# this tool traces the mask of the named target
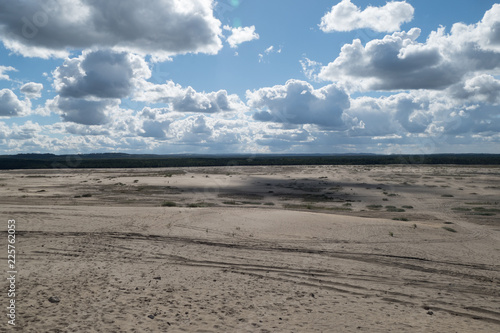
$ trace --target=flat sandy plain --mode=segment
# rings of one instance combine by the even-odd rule
[[[15,218],[17,227],[17,303],[16,331],[25,332],[500,332],[500,167],[461,166],[360,166],[224,167],[161,169],[17,170],[0,172],[1,219],[4,224],[0,245],[4,253],[1,266],[7,275],[7,220]],[[10,329],[4,313],[1,332]],[[49,297],[59,297],[60,303],[49,303]],[[1,290],[8,290],[6,279],[2,279]],[[3,292],[3,310],[9,300]]]

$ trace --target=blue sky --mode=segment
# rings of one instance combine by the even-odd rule
[[[76,0],[64,2],[24,0],[0,3],[0,154],[121,152],[136,153],[410,153],[475,152],[498,153],[500,138],[500,5],[492,1],[411,1],[319,0],[315,1],[283,0],[186,0],[122,1],[117,3]]]

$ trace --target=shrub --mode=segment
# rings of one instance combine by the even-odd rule
[[[174,207],[178,205],[174,202],[170,201],[165,201],[160,205],[163,207]]]
[[[450,227],[442,227],[443,229],[448,231],[451,232],[455,233],[458,232],[454,229]]]
[[[393,206],[386,206],[388,212],[405,212],[405,209],[399,208],[397,208]]]

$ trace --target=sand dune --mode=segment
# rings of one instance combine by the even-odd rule
[[[495,167],[411,166],[306,166],[302,167],[248,167],[114,170],[71,170],[4,171],[0,173],[0,195],[2,220],[15,219],[17,225],[18,294],[17,330],[25,332],[498,332],[500,328],[500,187],[500,169]],[[48,297],[57,297],[61,302],[51,303]],[[5,233],[0,246],[7,248]]]

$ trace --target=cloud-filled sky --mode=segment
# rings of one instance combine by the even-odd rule
[[[94,1],[88,0],[0,1],[0,154],[31,153],[85,153],[114,152],[167,154],[174,153],[420,153],[500,153],[500,5],[492,1],[460,1],[298,0],[150,0]]]

